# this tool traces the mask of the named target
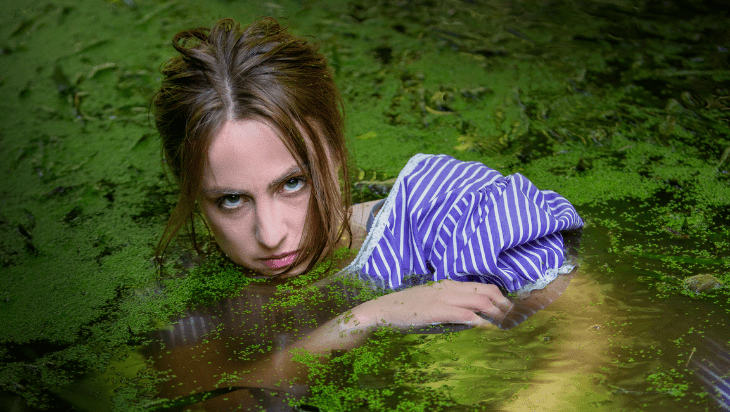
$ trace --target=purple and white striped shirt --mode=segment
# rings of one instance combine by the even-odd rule
[[[449,279],[494,284],[512,293],[528,285],[550,280],[546,274],[562,266],[564,258],[563,241],[560,231],[581,228],[583,222],[571,204],[556,192],[539,190],[521,174],[505,176],[479,162],[463,162],[444,155],[419,155],[413,157],[401,172],[392,190],[378,214],[358,255],[349,268],[383,287],[397,288],[403,284],[406,277],[415,276],[422,281]]]

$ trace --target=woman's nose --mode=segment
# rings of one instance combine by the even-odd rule
[[[256,205],[256,223],[255,232],[256,240],[262,245],[269,249],[275,249],[282,243],[286,236],[286,229],[283,217],[277,210],[276,204],[266,202]]]

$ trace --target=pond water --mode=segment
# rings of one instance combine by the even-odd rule
[[[726,1],[673,0],[371,1],[50,0],[33,3],[9,0],[0,11],[0,261],[0,410],[261,410],[547,410],[728,410],[730,355],[730,103],[730,8]],[[314,36],[332,66],[347,107],[347,136],[357,163],[353,180],[357,202],[384,197],[401,167],[415,153],[445,153],[464,160],[478,160],[506,174],[521,172],[540,188],[557,191],[574,203],[586,223],[576,257],[578,265],[564,291],[544,297],[552,303],[513,328],[468,329],[452,326],[403,333],[382,329],[356,347],[328,351],[328,363],[300,351],[286,364],[274,364],[272,355],[372,293],[325,270],[287,282],[254,280],[219,259],[200,263],[187,252],[173,249],[162,277],[151,262],[152,251],[175,202],[175,186],[162,173],[157,138],[148,116],[149,101],[159,84],[159,66],[173,53],[169,43],[175,32],[229,16],[246,23],[262,15],[286,16],[294,33]],[[297,377],[277,385],[264,378],[272,370]]]
[[[605,227],[589,224],[581,235],[565,238],[574,245],[581,245],[571,254],[579,266],[565,279],[566,287],[543,300],[549,305],[541,310],[522,310],[530,315],[527,320],[507,329],[466,329],[455,325],[411,332],[381,331],[356,350],[331,350],[329,365],[306,369],[307,361],[281,366],[266,357],[271,353],[287,347],[333,317],[358,303],[360,289],[329,275],[307,286],[280,280],[252,284],[236,296],[187,313],[167,327],[154,333],[154,341],[139,351],[158,370],[165,371],[166,379],[157,386],[159,397],[175,401],[159,403],[156,410],[224,411],[231,410],[395,410],[399,408],[454,411],[471,410],[524,411],[602,410],[623,411],[667,409],[695,411],[728,410],[730,359],[728,305],[706,294],[702,299],[691,294],[659,294],[657,284],[637,258],[616,259],[610,252],[611,237]],[[272,373],[275,368],[297,369],[295,379],[259,384],[246,378],[247,373]],[[69,399],[83,398],[83,389],[67,395]],[[139,358],[130,358],[132,364],[139,363]]]
[[[608,252],[611,243],[605,229],[591,225],[583,231],[577,267],[565,291],[547,299],[550,304],[511,329],[467,329],[446,326],[424,333],[379,333],[351,356],[333,350],[333,367],[318,369],[307,378],[305,369],[297,379],[265,388],[248,388],[235,381],[253,368],[274,368],[259,360],[269,351],[285,347],[335,315],[356,304],[352,287],[330,285],[304,295],[312,301],[282,308],[275,284],[259,285],[211,307],[187,313],[172,328],[157,333],[160,342],[145,349],[144,355],[154,360],[155,368],[170,371],[172,378],[159,386],[161,397],[182,400],[168,410],[231,410],[235,407],[271,410],[395,410],[410,402],[444,410],[562,410],[655,410],[659,407],[696,411],[727,409],[730,362],[728,305],[678,294],[658,297],[633,259],[614,260]],[[300,402],[297,409],[289,405],[294,399]],[[309,395],[306,384],[314,384]]]

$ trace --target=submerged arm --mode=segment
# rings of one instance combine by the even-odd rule
[[[326,355],[333,350],[354,348],[361,345],[377,327],[388,326],[403,330],[437,324],[447,323],[474,326],[487,326],[493,324],[478,313],[499,322],[512,307],[512,303],[504,297],[496,286],[477,283],[467,283],[445,280],[392,293],[361,304],[335,318],[321,326],[306,336],[285,348],[279,349],[257,362],[251,373],[241,383],[248,386],[271,387],[281,382],[291,382],[306,377],[306,368],[293,361],[297,349],[317,355]]]

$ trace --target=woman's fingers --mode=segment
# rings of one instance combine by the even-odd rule
[[[487,318],[499,323],[513,307],[512,303],[502,295],[501,291],[494,285],[460,282],[445,280],[424,286],[411,289],[412,293],[423,294],[421,298],[430,293],[430,299],[423,299],[418,301],[420,308],[419,312],[425,318],[432,318],[434,323],[464,323],[476,326],[487,322]]]
[[[460,309],[461,313],[458,320],[453,319],[449,321],[443,323],[452,323],[465,324],[473,327],[488,326],[493,325],[493,323],[483,317],[479,315],[473,311],[466,309]]]
[[[499,310],[505,314],[511,310],[513,306],[514,306],[512,302],[503,295],[497,286],[489,284],[477,284],[478,289],[477,292],[488,297],[491,301]]]
[[[446,292],[441,298],[443,304],[458,308],[467,309],[473,313],[481,313],[494,320],[500,320],[506,315],[506,311],[495,305],[490,296],[471,290],[466,292],[462,291]]]
[[[503,296],[500,290],[496,285],[465,282],[459,282],[448,280],[444,280],[431,286],[440,288],[442,291],[441,295],[444,302],[451,305],[470,309],[472,311],[485,314],[493,319],[498,320],[502,319],[513,307],[513,303]]]

